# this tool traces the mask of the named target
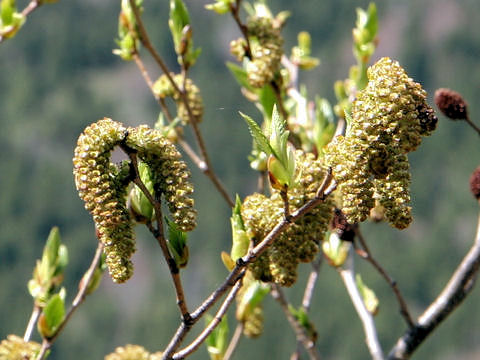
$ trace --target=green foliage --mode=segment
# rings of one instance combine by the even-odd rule
[[[228,323],[227,316],[224,316],[220,322],[219,326],[217,326],[207,338],[205,344],[211,360],[222,360],[228,345],[228,338],[229,328]],[[205,318],[205,324],[208,325],[213,319],[212,315],[207,314]]]

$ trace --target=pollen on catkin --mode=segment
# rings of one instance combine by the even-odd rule
[[[318,245],[327,230],[333,212],[333,201],[328,197],[325,201],[299,219],[280,235],[250,267],[255,278],[267,282],[274,282],[282,286],[290,286],[294,284],[297,278],[297,269],[299,262],[311,262],[319,249]],[[270,198],[262,194],[254,194],[247,197],[244,201],[242,207],[242,214],[247,234],[256,246],[272,230],[275,225],[281,221],[284,214],[284,206],[282,198],[279,192],[274,190]],[[297,150],[295,154],[298,173],[298,182],[288,190],[288,199],[290,210],[294,212],[314,197],[326,173],[320,160],[316,159],[312,154]]]
[[[279,70],[282,53],[283,39],[280,33],[280,29],[271,17],[265,17],[253,16],[248,19],[247,24],[247,32],[250,39],[251,52],[252,58],[248,61],[246,66],[247,76],[250,85],[257,88],[260,88],[274,79],[275,73]],[[238,48],[238,41],[231,46],[238,58],[242,50]]]
[[[75,182],[80,197],[85,203],[85,208],[91,213],[95,223],[99,240],[103,243],[107,266],[114,282],[121,283],[129,279],[133,273],[133,266],[130,259],[135,250],[135,241],[133,229],[133,222],[126,204],[128,186],[133,179],[132,168],[129,162],[114,164],[110,162],[111,151],[119,145],[136,153],[139,159],[150,167],[156,200],[164,197],[174,221],[181,231],[191,231],[196,225],[196,213],[193,200],[190,196],[193,192],[193,187],[189,180],[190,174],[185,163],[181,160],[181,156],[172,143],[159,131],[143,126],[135,128],[126,128],[121,124],[110,119],[103,119],[87,127],[79,137],[73,161]]]
[[[348,124],[345,136],[338,136],[325,148],[325,163],[332,167],[332,172],[342,196],[342,209],[349,223],[357,223],[365,220],[375,205],[375,200],[384,207],[386,217],[392,226],[403,229],[412,221],[409,204],[410,199],[409,192],[410,174],[406,155],[420,145],[422,137],[430,135],[435,128],[438,120],[430,106],[426,102],[426,93],[418,83],[414,82],[397,62],[387,58],[382,58],[367,70],[369,82],[365,88],[357,93],[357,97],[352,106],[351,119]]]
[[[151,355],[143,346],[137,345],[128,344],[122,347],[117,347],[114,352],[105,356],[104,360],[150,360],[152,359]]]
[[[128,183],[125,179],[125,168],[120,168],[110,163],[110,155],[112,150],[124,140],[127,135],[127,130],[122,124],[106,118],[87,127],[79,137],[73,158],[75,183],[80,197],[85,203],[85,208],[92,214],[97,230],[99,239],[104,245],[104,251],[106,255],[106,262],[111,276],[114,281],[120,283],[129,279],[134,271],[130,259],[135,250],[135,243],[133,229],[133,224],[126,206],[126,192]]]
[[[181,90],[184,85],[188,104],[188,106],[195,122],[201,122],[203,117],[204,108],[203,101],[199,89],[190,78],[187,78],[184,84],[184,77],[180,74],[174,74],[170,74],[178,88]],[[173,98],[177,106],[177,114],[184,124],[190,123],[190,116],[188,110],[179,91],[177,91],[168,78],[167,75],[163,74],[158,78],[153,87],[155,94],[162,98],[169,97]]]
[[[41,348],[40,344],[32,341],[26,342],[20,337],[12,334],[7,336],[7,339],[2,340],[0,343],[0,360],[34,360],[37,356]]]
[[[159,199],[163,195],[174,221],[180,230],[187,232],[193,230],[196,225],[196,218],[197,214],[194,208],[194,200],[190,197],[194,191],[193,186],[189,181],[190,173],[185,162],[181,159],[181,155],[175,147],[160,131],[151,129],[146,126],[140,126],[136,128],[129,128],[126,144],[137,151],[137,156],[150,167],[154,186],[155,196]]]

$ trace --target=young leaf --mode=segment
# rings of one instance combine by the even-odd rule
[[[273,154],[275,155],[275,151],[273,149],[270,145],[268,138],[264,135],[261,129],[258,125],[252,118],[247,115],[240,112],[240,114],[246,121],[249,128],[251,134],[253,138],[260,150],[264,152],[268,155]]]
[[[254,88],[249,84],[246,70],[240,66],[236,64],[231,62],[227,62],[226,65],[240,86],[241,86],[251,91],[254,91]]]
[[[212,332],[207,338],[205,342],[208,351],[210,356],[211,360],[222,360],[224,355],[227,348],[227,344],[229,329],[227,318],[226,314],[222,319],[220,323]],[[207,314],[205,317],[205,321],[207,325],[214,319],[211,315]]]
[[[42,326],[39,330],[42,334],[44,336],[48,337],[54,334],[54,333],[63,320],[65,316],[65,308],[64,301],[59,294],[54,294],[50,299],[43,310],[44,319],[39,327]]]
[[[250,241],[246,233],[243,221],[240,211],[241,211],[241,202],[239,197],[237,194],[236,199],[236,203],[234,208],[232,211],[231,221],[232,235],[232,247],[230,255],[233,262],[242,257],[247,253]]]
[[[176,224],[165,217],[165,219],[167,226],[168,245],[177,264],[181,269],[187,265],[189,257],[189,251],[187,245],[187,234],[179,229]]]

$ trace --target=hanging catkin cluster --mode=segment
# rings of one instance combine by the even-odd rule
[[[297,267],[300,262],[311,262],[318,251],[318,245],[327,229],[332,215],[333,205],[332,200],[328,199],[310,212],[291,225],[285,232],[281,234],[267,250],[250,266],[255,278],[267,282],[274,282],[283,286],[291,286],[297,279]],[[269,198],[264,195],[256,193],[246,198],[242,207],[242,216],[248,236],[257,244],[265,237],[282,218],[284,214],[284,207],[282,199],[278,192],[274,191],[273,195]],[[313,198],[326,173],[320,161],[314,158],[313,154],[307,153],[297,150],[295,155],[297,167],[300,178],[297,184],[288,190],[288,199],[291,212],[295,211]]]
[[[253,338],[259,337],[262,334],[264,326],[264,318],[262,302],[257,303],[253,305],[251,304],[253,296],[251,295],[252,287],[256,286],[255,282],[259,283],[254,278],[250,270],[248,270],[244,276],[242,286],[236,296],[237,307],[236,316],[237,320],[243,324],[243,334],[248,337]]]
[[[133,229],[133,223],[126,205],[127,188],[131,180],[131,171],[128,162],[117,165],[110,163],[110,155],[115,146],[123,144],[138,152],[141,159],[151,166],[154,177],[155,198],[160,199],[164,195],[175,222],[184,231],[192,230],[195,225],[195,211],[193,207],[193,200],[188,197],[194,190],[188,181],[189,173],[184,162],[180,160],[180,155],[173,145],[158,132],[145,127],[133,128],[126,128],[120,123],[105,118],[87,127],[79,137],[73,160],[75,182],[80,197],[85,203],[85,208],[92,214],[100,240],[104,245],[107,266],[113,280],[118,283],[128,280],[134,272],[130,259],[135,250],[135,241]]]
[[[204,108],[202,99],[199,88],[195,85],[191,79],[187,78],[184,84],[184,79],[182,75],[178,74],[176,75],[172,73],[171,76],[180,90],[185,85],[186,94],[189,107],[196,122],[201,122],[202,120]],[[169,97],[173,98],[177,106],[177,112],[178,116],[182,121],[185,124],[189,122],[190,118],[187,108],[179,92],[174,87],[166,75],[162,74],[155,83],[153,88],[155,93],[162,98]]]
[[[409,189],[410,177],[407,153],[413,151],[420,145],[422,137],[430,135],[436,126],[437,118],[426,102],[426,92],[406,74],[403,68],[396,62],[388,58],[383,58],[368,69],[368,84],[365,89],[359,92],[352,108],[352,118],[348,125],[345,136],[337,136],[325,149],[325,162],[332,168],[335,179],[343,196],[342,210],[350,223],[361,222],[367,218],[376,201],[385,208],[385,218],[396,228],[402,229],[408,226],[412,220],[411,214]]]
[[[31,341],[26,343],[22,338],[15,335],[8,335],[6,339],[1,341],[0,346],[0,360],[34,360],[37,356],[41,348],[41,344]]]
[[[117,347],[114,352],[105,356],[104,360],[160,360],[162,357],[162,353],[158,352],[151,355],[144,347],[137,345],[128,344],[121,347]]]
[[[129,130],[126,144],[137,151],[137,156],[150,167],[152,175],[152,180],[154,184],[154,190],[158,197],[163,194],[174,221],[181,231],[187,232],[193,230],[196,225],[196,212],[193,206],[195,202],[190,197],[193,192],[193,186],[189,181],[190,173],[185,162],[181,161],[181,155],[170,141],[165,138],[159,131],[153,130],[145,126],[140,126]]]
[[[282,47],[283,43],[283,39],[280,33],[280,27],[279,23],[270,17],[262,16],[253,16],[248,19],[247,26],[247,34],[249,38],[250,47],[252,58],[248,60],[246,68],[249,84],[254,87],[260,88],[274,79],[275,73],[279,70],[281,57],[283,53]],[[231,42],[230,47],[232,54],[240,61],[245,57],[246,41],[242,38]]]

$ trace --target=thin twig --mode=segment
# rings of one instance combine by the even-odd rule
[[[305,289],[302,301],[302,306],[303,310],[307,313],[309,311],[315,287],[318,277],[318,275],[323,258],[324,257],[320,256],[311,263],[312,267]]]
[[[367,346],[371,355],[373,360],[383,360],[384,358],[383,352],[379,342],[375,325],[372,314],[366,309],[364,302],[356,284],[354,272],[354,262],[352,252],[350,249],[349,255],[343,266],[337,269],[343,281],[354,306],[361,321],[363,326],[366,339]]]
[[[398,340],[388,355],[388,360],[406,359],[410,358],[411,354],[423,343],[430,333],[434,331],[447,316],[455,310],[469,294],[473,288],[477,277],[480,266],[480,216],[477,228],[477,233],[473,245],[463,259],[453,274],[446,286],[438,296],[418,319],[417,323],[413,329],[408,329]]]
[[[228,308],[233,301],[242,284],[239,280],[231,290],[218,311],[215,316],[210,323],[191,344],[186,347],[178,352],[174,354],[173,359],[182,359],[195,351],[206,339],[210,334],[220,323]]]
[[[236,327],[233,335],[227,348],[223,357],[223,360],[230,360],[240,341],[241,340],[244,328],[244,324],[243,322],[239,322]]]
[[[248,30],[246,25],[242,23],[242,22],[239,15],[241,0],[235,0],[235,4],[231,4],[231,13],[243,36],[246,42],[245,55],[247,58],[251,59],[253,58],[251,50],[250,41],[248,35]]]
[[[35,304],[34,304],[31,316],[28,323],[24,336],[24,341],[26,342],[30,341],[31,336],[36,323],[41,313],[41,307]]]
[[[161,202],[154,198],[141,179],[138,168],[138,162],[136,153],[125,144],[121,144],[121,148],[129,156],[135,175],[133,181],[139,188],[147,198],[154,208],[156,217],[157,227],[155,230],[151,223],[147,223],[147,226],[158,242],[170,271],[170,272],[176,293],[177,302],[183,321],[188,323],[191,319],[188,309],[180,276],[179,269],[172,255],[169,250],[163,230],[163,226]]]
[[[21,14],[25,19],[35,10],[43,4],[38,0],[31,0],[27,5],[21,12]],[[4,40],[8,38],[0,35],[0,43],[4,41]]]
[[[83,279],[79,285],[79,289],[75,298],[74,299],[70,308],[63,320],[53,334],[49,337],[43,339],[42,346],[41,350],[37,356],[36,360],[40,360],[44,359],[45,355],[71,318],[78,307],[82,304],[85,299],[87,295],[87,290],[93,277],[96,268],[97,268],[100,261],[103,249],[103,244],[99,241],[95,254],[89,267]]]
[[[307,314],[308,314],[310,307],[316,283],[317,283],[318,275],[323,258],[324,257],[320,256],[311,263],[312,267],[307,283],[305,287],[304,294],[302,300],[302,310]],[[297,341],[297,347],[294,353],[293,352],[289,360],[296,360],[300,359],[300,353],[302,345],[301,341]]]
[[[317,348],[315,346],[315,341],[306,334],[305,330],[299,322],[295,318],[290,311],[288,303],[286,299],[280,286],[276,284],[272,284],[272,288],[271,295],[279,304],[296,335],[297,341],[301,342],[303,346],[312,360],[320,360],[320,355]]]
[[[472,121],[471,120],[468,114],[467,115],[465,120],[480,136],[480,128]]]
[[[194,135],[204,161],[203,160],[204,167],[199,167],[202,172],[209,178],[230,207],[234,207],[234,203],[224,186],[215,174],[202,136],[195,118],[189,104],[186,91],[182,91],[178,85],[174,80],[168,68],[162,58],[154,48],[150,40],[134,0],[129,0],[132,9],[136,20],[141,41],[144,46],[149,52],[166,76],[171,84],[175,91],[179,93],[184,104],[190,119],[189,123],[193,129]]]
[[[359,254],[363,258],[366,260],[376,269],[389,285],[392,289],[395,295],[400,307],[400,312],[402,316],[405,320],[409,328],[413,328],[415,324],[411,316],[406,303],[399,289],[396,281],[390,277],[386,271],[376,260],[373,256],[367,245],[359,226],[355,227],[355,234],[359,240],[360,244],[363,249],[363,253]]]
[[[234,268],[229,274],[224,281],[196,310],[191,313],[191,321],[188,325],[182,322],[164,352],[163,359],[169,359],[173,353],[178,347],[192,327],[203,315],[209,309],[232,287],[243,277],[243,269],[250,263],[256,260],[273,242],[285,229],[298,219],[312,210],[322,202],[335,190],[336,186],[329,172],[319,188],[315,197],[290,215],[290,221],[284,219],[279,222],[262,241],[248,251],[247,255],[242,258],[238,259]]]

